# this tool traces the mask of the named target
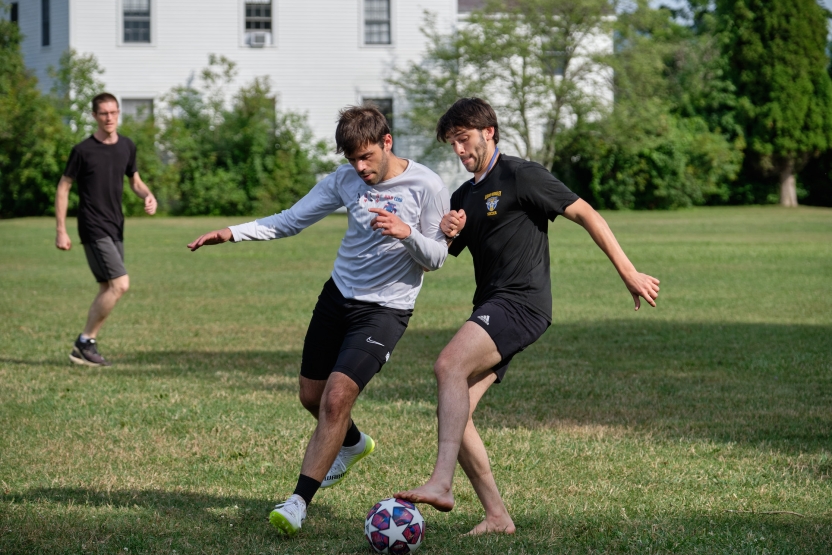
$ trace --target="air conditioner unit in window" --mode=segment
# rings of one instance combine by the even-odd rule
[[[269,44],[269,33],[265,32],[255,32],[251,33],[250,40],[250,46],[253,47],[261,48]]]

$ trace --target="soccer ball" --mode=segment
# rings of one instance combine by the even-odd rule
[[[370,545],[377,553],[388,554],[405,554],[415,552],[422,542],[425,534],[425,521],[421,514],[414,504],[408,501],[400,499],[389,498],[376,503],[368,513],[365,522],[365,535]]]

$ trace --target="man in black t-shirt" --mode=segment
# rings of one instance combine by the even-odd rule
[[[442,511],[453,510],[452,478],[458,460],[484,507],[487,518],[468,533],[514,533],[515,527],[496,486],[485,449],[472,420],[473,409],[491,384],[502,381],[512,357],[538,339],[551,323],[552,303],[547,225],[560,214],[584,227],[612,262],[633,297],[637,311],[642,297],[654,307],[660,281],[636,270],[623,251],[603,218],[541,165],[501,154],[496,146],[499,139],[497,119],[492,107],[480,99],[467,98],[457,101],[437,123],[437,140],[450,142],[466,169],[475,175],[453,193],[450,210],[440,225],[449,242],[449,253],[457,257],[467,246],[473,258],[476,284],[473,313],[441,353],[434,368],[438,384],[438,454],[433,474],[424,486],[394,495],[414,502],[427,503]]]
[[[73,147],[66,168],[57,188],[55,204],[57,230],[56,247],[61,250],[70,250],[72,243],[66,229],[66,217],[69,191],[74,180],[78,183],[79,200],[78,211],[78,229],[89,266],[99,284],[99,291],[89,310],[86,326],[76,340],[69,359],[74,363],[96,366],[110,366],[109,362],[98,352],[96,338],[99,330],[119,299],[129,289],[129,279],[124,265],[122,196],[124,175],[128,177],[131,189],[144,201],[145,212],[151,215],[155,213],[157,205],[156,199],[140,178],[136,168],[136,147],[130,139],[117,134],[119,107],[117,99],[111,94],[101,93],[92,100],[93,115],[98,127],[93,135]]]

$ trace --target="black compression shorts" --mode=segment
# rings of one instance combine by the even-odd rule
[[[316,305],[305,337],[300,376],[316,380],[326,380],[334,370],[350,377],[362,390],[390,357],[394,348],[406,329],[412,310],[403,310],[383,307],[377,304],[344,298],[331,278],[325,284]]]
[[[491,370],[497,374],[497,383],[501,382],[514,355],[523,350],[540,338],[549,326],[549,322],[543,317],[524,306],[501,298],[492,298],[476,307],[468,321],[476,323],[486,331],[494,342],[502,358]]]

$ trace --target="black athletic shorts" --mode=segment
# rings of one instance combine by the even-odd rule
[[[475,307],[469,320],[481,326],[490,335],[503,359],[491,369],[497,376],[497,383],[501,382],[514,355],[523,350],[540,338],[549,326],[549,322],[543,317],[520,304],[499,298],[492,298]]]
[[[123,242],[119,241],[115,241],[110,237],[105,237],[83,245],[89,266],[98,283],[104,283],[127,274],[124,264],[124,251]]]
[[[412,311],[383,307],[377,304],[344,298],[331,278],[325,284],[316,304],[305,338],[301,366],[301,376],[316,380],[326,380],[332,372],[340,372],[352,378],[361,391],[389,358],[395,346],[407,327]]]

